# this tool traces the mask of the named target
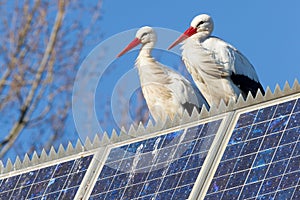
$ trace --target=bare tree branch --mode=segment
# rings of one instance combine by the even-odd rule
[[[28,14],[28,12],[29,2],[27,1],[24,5],[24,11],[25,15],[27,15],[24,27],[19,31],[17,45],[15,52],[12,56],[11,54],[11,61],[8,65],[8,67],[5,72],[0,81],[0,94],[1,94],[6,81],[11,74],[12,70],[17,63],[18,62],[17,57],[21,50],[21,48],[24,44],[24,42],[30,28],[32,22],[33,16],[40,5],[40,0],[36,0],[33,8],[31,12],[31,13]],[[20,58],[21,61],[24,57],[25,53],[23,52],[22,51]],[[14,36],[12,31],[11,34],[11,38],[15,37]],[[13,39],[10,40],[13,41]]]
[[[44,147],[49,148],[63,137],[68,137],[68,133],[62,131],[71,115],[70,107],[72,90],[77,68],[85,55],[87,44],[95,46],[99,41],[99,20],[101,12],[102,0],[97,0],[86,2],[75,0],[42,1],[38,0],[10,1],[0,0],[0,95],[0,124],[1,128],[0,143],[0,159],[5,159],[9,152],[24,154],[29,149],[33,149],[37,147]]]
[[[42,74],[43,73],[48,61],[49,57],[50,57],[55,46],[57,35],[62,24],[63,19],[65,11],[65,2],[64,0],[60,0],[58,6],[58,10],[53,28],[43,57],[35,77],[35,81],[33,83],[30,91],[24,103],[21,108],[21,115],[19,116],[19,120],[15,123],[9,134],[7,136],[0,144],[0,157],[3,157],[7,151],[12,145],[15,141],[18,136],[23,129],[26,124],[27,123],[30,116],[26,115],[31,104],[36,91],[41,80]]]

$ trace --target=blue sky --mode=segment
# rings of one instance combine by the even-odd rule
[[[102,17],[100,23],[101,30],[92,30],[99,32],[99,38],[93,40],[86,48],[92,50],[96,42],[104,42],[115,35],[130,29],[135,29],[145,25],[166,28],[182,32],[188,27],[192,18],[197,15],[203,13],[207,13],[213,17],[215,25],[214,35],[219,37],[230,43],[242,52],[251,62],[255,67],[263,87],[270,86],[273,90],[277,82],[282,87],[286,80],[292,83],[296,77],[300,81],[300,65],[298,60],[300,57],[300,11],[300,0],[254,0],[250,1],[232,0],[205,0],[192,1],[172,0],[159,0],[145,1],[131,0],[127,1],[119,0],[104,0],[102,9],[100,10]],[[111,133],[111,129],[116,127],[115,121],[111,117],[112,108],[105,105],[111,100],[113,87],[122,75],[133,69],[134,61],[138,51],[133,51],[119,59],[114,60],[111,64],[112,67],[107,70],[107,76],[103,76],[99,82],[95,98],[95,108],[97,111],[97,116],[104,131]],[[154,56],[161,62],[176,69],[181,72],[183,67],[179,56],[172,54],[168,54],[160,50],[154,52]],[[131,38],[127,38],[112,45],[115,51],[114,56],[133,39],[134,33]],[[60,141],[71,140],[69,134],[74,130],[74,121],[70,118],[68,134]],[[130,109],[134,109],[135,95],[130,99],[133,104]],[[82,56],[87,58],[89,52],[84,52]],[[117,106],[121,109],[125,106],[121,104]],[[105,113],[110,113],[108,118]],[[83,118],[89,119],[83,114]],[[91,135],[96,132],[90,131]],[[130,71],[136,74],[136,71]],[[157,36],[159,41],[160,35]]]
[[[277,82],[282,87],[287,79],[292,84],[295,78],[300,79],[300,65],[298,61],[300,57],[300,25],[299,21],[300,17],[300,1],[296,0],[281,1],[275,0],[255,0],[249,1],[231,0],[223,1],[217,0],[203,1],[162,0],[143,1],[133,0],[127,1],[111,0],[103,2],[101,27],[104,40],[122,31],[147,25],[167,28],[182,32],[188,27],[191,20],[194,16],[203,13],[207,13],[213,17],[215,25],[214,35],[219,37],[230,43],[242,52],[251,62],[255,67],[262,83],[264,87],[270,86],[272,90]]]
[[[102,35],[99,45],[95,47],[90,56],[95,58],[94,62],[98,63],[93,69],[98,70],[102,68],[106,69],[99,80],[95,96],[95,111],[102,130],[111,133],[112,128],[118,129],[121,124],[125,124],[126,130],[133,120],[140,121],[132,115],[136,107],[136,94],[128,98],[130,92],[124,93],[131,87],[129,83],[139,84],[137,72],[134,68],[135,59],[138,53],[138,48],[117,59],[115,57],[135,36],[136,29],[146,25],[158,28],[164,28],[175,31],[178,36],[171,35],[167,36],[158,31],[158,43],[153,53],[154,57],[160,62],[184,74],[191,80],[185,69],[180,56],[166,50],[168,46],[184,31],[189,27],[191,21],[196,15],[204,13],[211,15],[214,21],[215,27],[213,35],[219,37],[233,45],[245,55],[254,66],[264,88],[269,86],[273,91],[277,82],[282,88],[286,80],[292,85],[295,79],[300,80],[300,65],[298,61],[300,57],[300,22],[300,1],[296,0],[282,1],[260,0],[244,1],[236,0],[218,1],[214,0],[206,1],[159,0],[145,1],[132,0],[128,1],[104,0],[101,12],[102,16],[100,23],[101,29],[98,33]],[[130,107],[127,117],[127,123],[119,119],[123,118],[113,113],[124,113],[129,102]],[[120,79],[130,72],[130,78],[120,84]],[[104,57],[101,58],[96,54],[105,50]],[[107,62],[104,60],[111,60],[108,67],[101,64]],[[124,90],[118,95],[112,95],[119,89]],[[93,67],[87,65],[88,70]],[[175,48],[178,53],[179,46]],[[87,124],[81,122],[79,124]]]

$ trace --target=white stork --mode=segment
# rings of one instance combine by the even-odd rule
[[[156,34],[153,28],[146,26],[141,28],[137,31],[135,39],[117,55],[118,58],[131,49],[140,44],[142,44],[140,51],[135,64],[138,70],[142,91],[144,97],[150,112],[155,121],[161,120],[165,120],[168,115],[171,120],[176,114],[181,116],[186,108],[190,115],[195,106],[198,110],[203,105],[208,106],[205,100],[196,87],[193,87],[191,83],[184,77],[178,73],[164,66],[158,62],[152,57],[151,53],[156,41]]]
[[[197,16],[192,20],[191,25],[174,43],[170,45],[169,50],[184,40],[182,47],[182,58],[186,66],[194,81],[209,104],[218,106],[222,98],[226,105],[230,99],[236,101],[241,93],[245,99],[249,92],[255,97],[258,89],[264,94],[264,90],[259,81],[258,77],[254,68],[245,56],[239,52],[236,48],[217,37],[211,36],[214,26],[213,19],[208,15],[202,14]]]

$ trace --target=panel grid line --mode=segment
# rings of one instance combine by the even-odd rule
[[[251,170],[252,169],[254,164],[255,164],[255,160],[257,159],[259,151],[261,148],[263,144],[263,142],[261,142],[259,149],[257,152],[256,154],[255,152],[255,159],[254,157],[253,162],[248,173],[246,177],[245,182],[248,180]],[[274,158],[277,147],[273,148],[275,149],[273,156],[271,160],[270,159],[270,163],[272,159],[273,160],[273,158]],[[269,166],[268,167],[266,171],[268,171],[270,166],[271,166],[269,162],[268,164],[265,164]],[[245,186],[245,184],[243,184],[242,187],[241,191],[244,191],[243,190]],[[266,133],[265,135],[261,137],[264,139],[266,139],[264,138],[268,135]],[[239,197],[238,195],[238,200],[242,194],[242,192],[240,192]],[[263,183],[263,181],[260,185],[260,189],[262,187]],[[270,122],[267,129],[268,130],[271,124]],[[259,195],[260,190],[259,188],[258,193]],[[275,111],[273,115],[274,117],[275,113]],[[274,134],[276,134],[275,132]],[[253,125],[252,126],[253,128]],[[282,138],[282,135],[281,136]]]
[[[225,189],[224,190],[224,191],[228,191],[234,189],[236,189],[242,186],[239,185],[237,186],[231,188]],[[282,189],[277,190],[279,191],[285,190],[287,189],[296,187],[298,186],[292,186],[290,187]],[[268,180],[269,180],[273,178],[279,177],[282,175],[278,175],[276,176],[275,176],[271,178],[265,179]],[[268,193],[264,193],[264,195],[269,194],[271,194],[275,192],[270,192]],[[261,181],[254,181],[256,182],[252,182],[251,184],[253,183],[257,183]],[[253,199],[253,197],[248,197],[250,198],[245,198],[248,199]],[[236,199],[241,199],[240,196]],[[295,172],[300,172],[300,170],[299,170]],[[213,194],[218,193],[216,192],[214,193],[210,193]],[[289,173],[287,174],[291,174],[293,173]],[[246,171],[248,170],[243,170]],[[299,181],[300,183],[300,180]]]
[[[88,155],[83,157],[77,158],[60,163],[48,166],[42,167],[28,171],[27,170],[23,173],[17,174],[13,176],[5,178],[0,181],[2,189],[0,193],[0,198],[9,198],[28,199],[47,198],[45,197],[54,198],[63,197],[68,194],[67,198],[72,198],[76,193],[81,181],[85,174],[94,155]],[[74,180],[76,182],[69,182]],[[9,179],[15,179],[14,181]]]
[[[204,153],[207,151],[200,151],[197,153],[192,154],[190,155],[195,155],[200,153]],[[188,155],[184,156],[180,158],[190,158],[190,156]],[[143,168],[139,168],[139,170],[147,169],[149,167],[141,167]],[[159,163],[156,164],[162,164],[169,163],[171,162],[161,162]],[[115,176],[116,175],[113,175],[105,177],[106,178],[110,178]],[[171,147],[179,146],[180,144],[178,145],[173,145],[168,147],[168,148]],[[205,136],[207,137],[203,137],[203,139],[212,137],[210,136]],[[118,175],[122,175],[126,173],[125,172],[123,173],[118,174]],[[177,159],[179,158],[175,158],[170,161],[173,161]],[[186,143],[181,143],[183,144],[187,144],[190,142],[184,142]],[[132,157],[126,157],[128,158],[132,158],[135,156],[130,156]],[[120,166],[121,162],[120,162],[118,166]],[[193,148],[194,151],[195,147],[195,145]],[[153,168],[153,166],[150,167]],[[161,148],[164,149],[166,148]],[[119,161],[114,161],[117,162]]]
[[[165,177],[166,177],[166,174],[169,168],[169,164],[173,161],[174,156],[176,152],[175,150],[171,155],[171,157],[169,161],[167,161],[167,168],[168,169],[164,170],[164,172],[162,176]],[[183,140],[187,131],[187,129],[185,129],[183,133],[180,137],[180,138],[179,142],[175,145],[174,146],[178,147],[179,145]],[[158,188],[160,188],[157,190],[160,191],[158,190],[160,189],[163,182],[162,180]],[[158,192],[157,192],[154,197],[156,197]],[[142,191],[142,189],[139,195],[140,197],[140,195]],[[148,179],[149,175],[149,173],[147,177]],[[152,169],[152,166],[151,167]]]
[[[122,188],[119,189],[124,189],[122,193],[121,199],[124,195],[126,190],[127,187],[128,189],[128,184],[130,184],[130,182],[129,182]],[[146,181],[141,182],[143,183],[143,187],[144,186]],[[175,147],[177,145],[171,145],[173,146],[169,146],[171,147]],[[141,168],[143,169],[147,169],[149,167],[143,167],[145,168]],[[147,180],[147,179],[149,176],[149,174],[148,174],[145,180]],[[151,179],[154,180],[158,180],[159,178],[155,179]],[[134,158],[136,156],[132,155],[134,156],[130,156]],[[106,193],[105,197],[106,199],[106,197],[108,193]],[[140,196],[140,194],[142,191],[142,189],[139,194]],[[124,154],[124,157],[122,158],[124,158],[126,154]],[[112,183],[110,184],[113,184],[113,180]],[[152,165],[151,168],[153,167]],[[165,163],[167,163],[166,161]],[[125,172],[124,174],[126,174]],[[137,183],[136,185],[138,185]],[[121,165],[121,162],[120,163]],[[132,173],[132,170],[131,171]]]
[[[299,109],[295,107],[299,104],[299,99],[290,99],[284,102],[250,111],[240,114],[227,144],[220,162],[208,189],[205,199],[224,199],[228,198],[247,199],[259,196],[270,195],[283,197],[284,191],[288,189],[286,184],[299,184],[300,182],[296,183],[294,179],[291,179],[290,170],[294,170],[295,175],[299,176],[298,171],[295,172],[297,162],[294,157],[298,155],[300,145],[297,145],[297,137],[299,141],[299,136]],[[279,170],[275,171],[277,167],[281,166]]]
[[[200,169],[207,155],[208,151],[219,128],[223,118],[216,120],[207,122],[173,132],[126,144],[120,147],[114,147],[111,149],[107,159],[95,183],[90,199],[123,199],[129,199],[160,198],[165,197],[166,199],[175,198],[188,198],[196,179],[200,172]],[[157,138],[162,141],[157,142]],[[128,165],[124,168],[126,162]]]
[[[235,162],[234,166],[232,167],[232,171],[230,173],[231,175],[236,166],[238,162]],[[229,177],[226,184],[225,188],[227,188],[228,185],[230,181],[230,175]],[[238,157],[240,157],[243,151],[244,147],[244,144],[243,147],[240,152]],[[258,113],[257,111],[256,114],[254,118],[255,119],[257,117]],[[222,199],[225,193],[226,192],[223,192],[221,198]],[[250,130],[251,130],[251,129],[253,125],[252,123]],[[247,177],[248,176],[250,172],[249,170]],[[251,140],[256,140],[256,138],[255,138]],[[244,170],[247,171],[247,169]],[[239,128],[241,128],[240,126]],[[232,189],[231,187],[230,189]],[[262,146],[262,143],[261,144]],[[257,158],[257,155],[256,156]],[[246,179],[245,180],[246,182]]]
[[[297,141],[298,141],[300,140],[300,135],[299,135],[297,140],[295,143],[296,143],[293,150],[291,155],[293,155],[293,153],[294,153],[297,146]],[[292,157],[289,157],[288,160],[289,160],[287,165],[286,166],[285,170],[283,174],[286,174],[286,171],[288,167],[288,165],[290,162]],[[278,189],[282,181],[282,178],[279,184],[278,185]],[[300,182],[300,178],[297,183],[298,186]],[[295,192],[295,189],[292,195],[292,198]],[[276,191],[275,196],[277,193]],[[292,171],[291,173],[293,173]]]
[[[189,162],[191,158],[191,156],[187,156],[188,158],[188,159],[184,167],[185,168]],[[196,147],[196,145],[194,145],[192,149],[192,153]],[[183,173],[181,173],[181,175],[179,179],[180,181],[182,179]],[[175,187],[176,188],[178,188],[179,184],[179,180]],[[173,197],[175,193],[175,192],[174,190],[172,197],[170,198],[174,198]],[[187,128],[185,132],[184,134],[186,134]],[[199,152],[199,154],[201,153],[205,153],[203,152]],[[202,140],[198,138],[197,142],[198,140]],[[202,132],[200,131],[204,128],[202,127],[203,128],[199,131]],[[197,168],[193,168],[191,169],[195,169]],[[183,136],[182,140],[184,138]],[[209,137],[208,135],[207,137]],[[179,147],[179,144],[178,145]],[[174,153],[175,155],[175,152]]]
[[[278,151],[278,149],[279,145],[274,148],[276,149],[272,157],[271,162],[273,161],[277,151]],[[259,195],[261,191],[264,181],[261,184],[259,189],[258,190],[257,194]],[[269,170],[271,166],[271,164],[269,163],[266,171],[270,171]],[[292,112],[287,116],[289,116],[288,118],[288,122],[289,121],[293,112]],[[278,144],[280,144],[281,141],[283,137],[283,134],[282,134],[280,139],[279,140]],[[284,128],[284,131],[282,132],[285,132],[285,128],[287,127],[288,123],[287,123]],[[267,173],[265,173],[264,178],[265,179],[266,179]],[[295,103],[292,110],[294,110],[296,103],[295,101]],[[276,109],[277,111],[278,106],[278,104]],[[272,117],[274,116],[276,112],[274,112],[274,115]],[[269,127],[271,124],[270,122]],[[287,169],[288,164],[286,167]],[[288,160],[290,160],[289,158]],[[279,188],[279,185],[278,186]]]
[[[62,187],[63,189],[64,187],[67,183],[67,180],[70,174],[68,172],[67,177]],[[50,185],[48,184],[44,192],[41,196],[43,196],[47,193],[46,192]],[[70,173],[73,169],[75,164],[75,161],[74,161],[70,170]],[[50,180],[54,178],[54,174],[56,173],[53,173],[51,179]],[[58,176],[57,178],[65,176],[65,175],[61,176]],[[56,170],[58,166],[57,164],[55,171]],[[61,190],[59,195],[60,197],[61,192]]]
[[[300,178],[295,186],[295,188],[297,188],[297,185],[299,188],[300,182]],[[293,195],[291,195],[293,199],[296,191],[296,189],[295,189],[292,194]]]
[[[112,180],[108,188],[108,192],[109,190],[112,186],[114,180],[117,175],[118,174],[115,174],[112,176]],[[121,164],[121,162],[120,160],[118,167],[118,169]],[[125,157],[125,153],[122,158],[122,161]],[[106,199],[106,197],[108,193],[106,193],[105,197]],[[120,175],[119,173],[118,175]],[[107,176],[106,178],[108,178]],[[128,148],[128,147],[127,146],[127,148]],[[126,148],[126,150],[127,150],[127,149]]]
[[[127,173],[121,173],[116,175],[105,177],[107,178],[116,177],[118,175],[123,175]],[[168,165],[166,164],[170,163],[176,159],[175,157],[175,159],[172,159],[168,162],[164,162],[158,164],[163,164]],[[190,158],[190,156],[185,156],[181,158],[188,158],[187,163]],[[147,169],[149,167],[142,167],[144,168],[140,168],[139,170]],[[121,189],[125,189],[128,187],[126,186],[122,187],[119,188]],[[171,146],[171,147],[180,146],[178,145],[180,144],[176,145]],[[198,153],[197,154],[206,152],[204,151],[202,151]],[[192,168],[189,170],[198,169],[196,168]],[[155,178],[157,179],[150,179],[153,180],[157,180],[160,178]],[[167,172],[169,168],[168,168],[165,170],[167,174]],[[175,174],[181,174],[179,173],[173,173],[173,174],[177,175]],[[211,137],[209,136],[205,137],[203,138],[206,138]],[[147,176],[148,178],[150,174],[148,174]],[[143,183],[147,182],[145,181],[141,182]],[[182,185],[184,186],[179,186],[182,187],[187,185]],[[113,179],[111,184],[112,184],[114,179]],[[195,146],[192,148],[195,149]],[[138,185],[136,184],[131,184],[134,185]],[[114,191],[112,190],[107,190],[110,191]],[[176,153],[174,150],[174,154]],[[191,155],[195,155],[195,154],[191,154]],[[160,193],[162,192],[158,192],[156,193]],[[165,173],[164,178],[166,175]],[[153,166],[150,167],[153,168]],[[179,184],[178,182],[177,186]],[[187,141],[186,143],[188,143]]]

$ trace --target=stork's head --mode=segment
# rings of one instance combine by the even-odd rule
[[[172,48],[189,37],[190,37],[198,33],[203,36],[206,37],[207,37],[212,33],[214,26],[213,20],[212,19],[209,15],[205,14],[203,14],[196,16],[192,21],[190,27],[174,42],[170,45],[168,49],[170,49]]]
[[[148,26],[144,26],[137,31],[135,39],[116,56],[119,57],[121,56],[136,46],[140,44],[144,45],[152,43],[151,44],[152,47],[156,41],[156,34],[153,28],[152,28]]]
[[[135,37],[139,39],[141,44],[145,44],[147,43],[154,42],[155,44],[156,40],[156,34],[153,28],[148,26],[145,26],[141,28],[137,31],[136,35],[137,36]]]
[[[197,16],[192,20],[190,28],[196,30],[196,33],[203,32],[209,32],[210,35],[213,30],[214,24],[212,19],[209,15],[205,14],[202,14]]]

